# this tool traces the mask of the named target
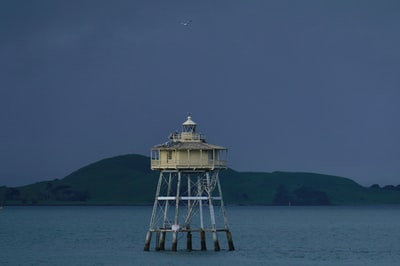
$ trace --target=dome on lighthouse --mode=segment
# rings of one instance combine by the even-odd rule
[[[196,128],[197,124],[192,120],[190,115],[188,115],[187,119],[182,125],[182,132],[188,133],[191,132],[189,133],[194,133],[196,132]]]

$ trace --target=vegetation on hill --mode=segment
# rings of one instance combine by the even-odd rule
[[[123,155],[102,160],[81,168],[62,179],[42,182],[16,188],[0,187],[0,200],[3,199],[3,205],[20,204],[59,204],[153,204],[155,192],[157,184],[158,172],[150,170],[150,158],[140,155]],[[278,205],[332,205],[389,204],[400,204],[400,186],[387,186],[382,188],[375,184],[369,188],[364,187],[349,179],[335,176],[311,173],[277,172],[269,173],[239,172],[229,169],[221,172],[220,176],[225,204],[243,204],[250,205],[255,204]]]
[[[224,192],[224,199],[229,202],[239,204],[262,204],[285,205],[349,205],[372,204],[385,204],[400,203],[400,191],[374,187],[366,188],[347,178],[335,176],[311,173],[295,172],[281,172],[265,173],[237,172],[230,170],[222,173],[221,180]]]

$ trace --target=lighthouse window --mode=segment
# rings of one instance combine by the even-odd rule
[[[208,159],[210,160],[214,160],[214,154],[212,150],[209,150],[208,153]]]
[[[168,160],[172,160],[172,151],[168,151],[167,158]]]
[[[159,150],[155,150],[153,151],[152,152],[152,159],[155,160],[159,160],[159,155],[160,157],[159,152]]]
[[[196,132],[195,131],[195,125],[185,125],[183,128],[183,132],[192,133]]]

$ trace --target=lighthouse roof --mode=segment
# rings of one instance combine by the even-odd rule
[[[187,119],[183,124],[185,126],[193,125],[197,125],[191,118],[190,114]]]
[[[204,142],[188,142],[172,141],[168,141],[168,142],[158,145],[157,145],[152,148],[157,149],[167,149],[186,150],[224,150],[227,148],[220,146],[211,144]]]

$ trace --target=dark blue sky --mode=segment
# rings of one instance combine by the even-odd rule
[[[61,178],[81,167],[103,158],[129,153],[148,154],[152,146],[166,141],[169,133],[180,128],[189,111],[208,142],[229,147],[229,167],[241,171],[308,171],[349,177],[364,185],[400,183],[400,33],[400,1],[390,1],[211,1],[58,1],[54,0],[30,1],[2,0],[0,4],[0,185],[20,185],[42,180]],[[182,26],[179,21],[192,20],[190,26]]]

